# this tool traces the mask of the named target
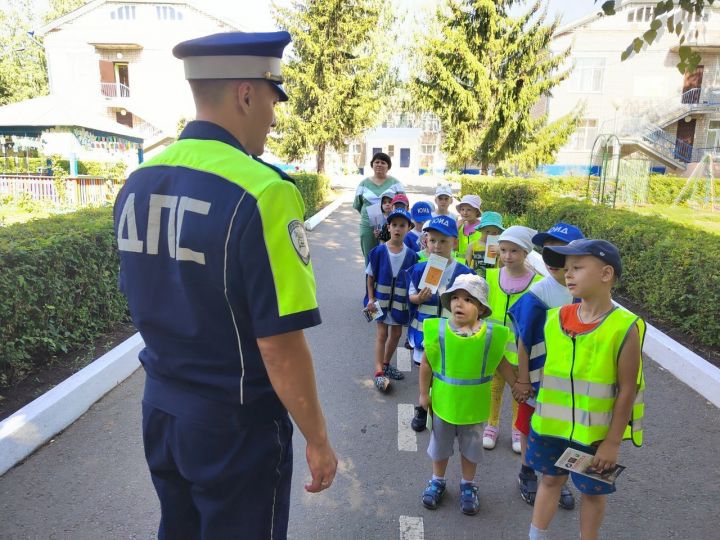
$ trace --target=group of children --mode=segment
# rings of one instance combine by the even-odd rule
[[[510,386],[513,398],[512,448],[523,460],[518,477],[521,498],[534,507],[529,539],[543,539],[558,506],[572,510],[576,500],[566,485],[568,471],[555,464],[568,447],[594,455],[592,467],[600,473],[616,466],[621,440],[630,439],[637,447],[642,444],[643,388],[641,349],[645,326],[641,318],[612,303],[611,289],[623,271],[617,247],[604,240],[586,239],[576,226],[560,222],[541,233],[520,225],[504,228],[500,213],[482,210],[479,195],[465,195],[456,207],[459,219],[449,213],[452,193],[447,185],[436,190],[437,210],[422,200],[411,207],[404,193],[388,198],[384,241],[369,253],[367,268],[365,310],[378,317],[373,381],[379,391],[388,392],[391,382],[405,377],[391,362],[405,325],[414,363],[419,367],[419,401],[411,426],[418,432],[432,424],[428,453],[433,463],[432,477],[422,495],[423,506],[437,509],[446,491],[445,471],[457,437],[461,460],[460,506],[463,513],[474,516],[480,509],[479,490],[474,477],[484,449],[493,449],[499,436],[500,412],[505,384]],[[581,495],[580,527],[583,540],[596,539],[604,514],[606,495],[615,491],[615,486],[574,472],[570,474]],[[436,291],[422,283],[428,257],[439,256],[446,260]],[[539,275],[527,259],[536,246],[541,252],[548,276]]]

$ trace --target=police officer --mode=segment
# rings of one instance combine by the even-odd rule
[[[120,286],[128,300],[131,315],[146,344],[139,356],[147,375],[142,407],[145,454],[161,506],[160,539],[286,538],[292,465],[290,413],[307,441],[306,454],[312,480],[305,490],[316,493],[332,485],[338,462],[328,440],[324,418],[317,396],[312,360],[302,329],[320,324],[310,252],[303,224],[304,204],[291,178],[258,159],[274,121],[274,104],[288,99],[281,85],[280,58],[291,37],[286,33],[223,33],[180,43],[172,52],[182,59],[196,105],[198,119],[187,124],[177,142],[133,172],[115,201],[115,225],[121,263]]]

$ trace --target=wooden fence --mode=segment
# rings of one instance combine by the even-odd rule
[[[0,175],[0,197],[11,196],[16,199],[27,197],[34,201],[72,207],[97,206],[113,203],[118,190],[122,184],[106,178],[88,177],[67,178],[63,180],[48,176],[30,175]],[[58,186],[58,182],[64,182],[64,195],[61,191],[63,185]]]

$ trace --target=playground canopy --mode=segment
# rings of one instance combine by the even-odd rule
[[[101,149],[122,151],[137,150],[138,162],[142,162],[143,146],[143,138],[132,129],[116,122],[105,116],[92,110],[86,103],[67,97],[56,95],[50,95],[30,99],[0,107],[0,135],[5,141],[9,137],[35,138],[40,141],[50,133],[72,133],[84,149]],[[69,148],[63,154],[74,161],[73,151]]]

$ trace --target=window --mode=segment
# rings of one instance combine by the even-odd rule
[[[110,12],[110,18],[113,20],[136,20],[136,6],[122,6]]]
[[[634,22],[635,14],[635,12],[633,11],[629,11],[628,14],[627,18],[628,22]]]
[[[437,148],[436,145],[432,144],[424,144],[420,146],[420,153],[426,155],[431,155],[435,153]]]
[[[170,6],[156,6],[156,15],[159,20],[175,20],[179,21],[183,19],[182,12]]]
[[[577,150],[582,151],[587,150],[591,150],[598,133],[598,121],[595,119],[584,119],[579,122],[576,130],[571,137],[568,143],[567,148],[570,150]]]
[[[570,86],[571,90],[577,92],[601,92],[602,88],[605,64],[605,58],[577,58],[571,75]]]
[[[710,121],[709,124],[707,140],[707,147],[716,149],[720,151],[720,120],[716,120],[714,121]]]

